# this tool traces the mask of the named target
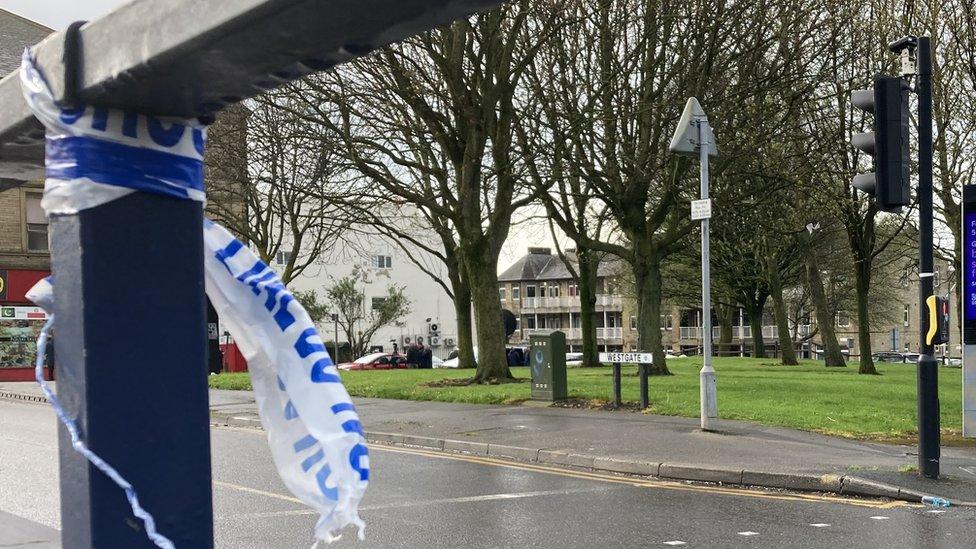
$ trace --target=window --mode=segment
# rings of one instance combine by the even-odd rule
[[[910,305],[906,304],[904,307],[903,318],[903,325],[907,327],[908,325],[909,327],[910,319]]]
[[[40,204],[41,196],[36,194],[29,194],[25,196],[25,214],[27,242],[27,252],[49,252],[48,227],[48,221]]]
[[[292,252],[288,251],[279,251],[276,255],[275,260],[278,265],[283,265],[287,264],[290,260],[292,256]]]
[[[535,298],[536,296],[536,287],[533,285],[527,285],[526,290],[526,294],[527,298]]]
[[[386,269],[392,268],[392,257],[385,255],[378,255],[374,257],[374,263],[376,268]]]
[[[385,297],[372,297],[371,300],[371,306],[373,310],[376,310],[383,306],[387,298]]]
[[[578,287],[578,283],[570,283],[568,286],[568,295],[571,297],[575,297],[579,295]]]
[[[837,315],[837,325],[840,327],[850,327],[850,320],[849,315],[845,312],[839,312]]]
[[[512,287],[511,292],[511,299],[514,301],[519,301],[520,299],[520,287],[516,285]]]
[[[504,286],[500,287],[499,288],[499,295],[500,301],[505,301],[505,299],[506,291]]]
[[[548,296],[551,297],[559,297],[560,293],[560,289],[558,285],[559,284],[553,284],[548,287]]]
[[[581,328],[581,313],[570,313],[570,328]]]
[[[533,316],[526,316],[525,319],[525,325],[526,329],[535,329],[536,327],[535,317]]]
[[[673,330],[673,320],[671,314],[661,314],[660,325],[662,330]]]
[[[637,318],[635,315],[631,315],[630,318],[630,329],[633,331],[637,330]]]

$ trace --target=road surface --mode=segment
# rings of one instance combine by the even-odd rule
[[[666,482],[398,447],[371,447],[371,484],[360,513],[367,524],[366,543],[358,543],[350,531],[334,547],[421,547],[425,549],[463,547],[787,547],[834,548],[839,546],[976,548],[976,510],[957,508],[939,510],[904,504]],[[317,517],[288,494],[274,470],[263,432],[249,429],[213,428],[212,432],[216,545],[221,548],[304,548],[311,545],[311,530]],[[46,405],[0,402],[0,510],[57,528],[59,519],[55,417]]]

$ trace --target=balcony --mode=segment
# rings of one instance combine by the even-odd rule
[[[622,308],[622,299],[620,295],[602,294],[598,294],[596,297],[596,307],[598,308],[618,310]]]
[[[578,296],[568,296],[550,297],[541,296],[537,297],[523,297],[521,300],[521,311],[542,310],[557,310],[577,312],[581,309],[580,300]],[[595,307],[599,310],[622,310],[622,299],[619,295],[597,294]]]
[[[680,339],[701,340],[703,327],[690,327],[682,326],[679,330]],[[742,340],[751,339],[752,335],[751,330],[751,326],[732,326],[732,340]],[[762,337],[766,340],[777,339],[779,335],[778,326],[762,326]],[[799,325],[796,331],[797,337],[807,337],[812,331],[811,325]],[[713,340],[719,340],[721,335],[719,326],[713,326]]]
[[[565,335],[567,340],[580,341],[582,337],[582,328],[538,328],[536,329],[525,329],[521,331],[521,336],[525,342],[532,336],[537,335],[547,335],[555,331],[562,331]],[[616,328],[597,328],[596,331],[597,340],[618,340],[622,341],[623,335],[623,329],[618,327]]]
[[[597,340],[623,340],[623,327],[605,327],[603,328],[597,328]]]

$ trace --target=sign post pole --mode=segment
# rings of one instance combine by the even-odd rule
[[[700,173],[701,199],[692,202],[692,220],[700,220],[702,231],[701,252],[702,270],[701,268],[703,325],[702,340],[703,367],[700,371],[700,411],[701,429],[712,430],[712,422],[717,416],[716,374],[712,364],[712,336],[710,282],[710,259],[709,236],[711,212],[711,201],[709,197],[709,157],[718,155],[714,136],[705,113],[696,99],[692,97],[688,101],[680,119],[669,147],[676,154],[699,157],[700,165]]]
[[[712,421],[717,415],[716,378],[715,371],[712,365],[712,334],[711,311],[710,282],[710,244],[709,240],[710,220],[710,215],[701,219],[701,265],[703,324],[703,366],[700,372],[700,412],[701,428],[706,431],[712,429]],[[706,130],[708,123],[706,119],[698,120],[699,136],[700,170],[701,199],[710,201],[709,194],[709,171],[708,136],[711,132]]]
[[[615,409],[621,407],[621,364],[617,362],[612,363],[613,373],[613,383],[614,405]]]

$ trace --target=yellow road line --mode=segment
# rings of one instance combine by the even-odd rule
[[[614,483],[653,489],[662,489],[765,499],[819,503],[831,503],[881,509],[888,509],[913,505],[903,501],[884,502],[849,498],[838,496],[792,493],[779,493],[747,488],[734,488],[722,486],[688,484],[678,481],[642,479],[597,472],[579,471],[541,464],[534,464],[477,456],[398,446],[392,446],[370,443],[369,447],[374,450],[467,462],[490,466],[522,470],[586,480]],[[224,482],[214,481],[214,484],[285,500],[300,503],[297,499],[282,495],[249,488]],[[220,426],[219,428],[251,433],[264,436],[264,432],[259,430],[226,426]]]
[[[403,453],[435,458],[456,460],[493,466],[524,470],[573,478],[623,484],[639,487],[676,490],[766,499],[843,504],[882,509],[906,506],[910,504],[902,501],[881,502],[823,495],[793,493],[785,494],[746,488],[735,488],[719,486],[687,484],[677,481],[641,479],[609,474],[572,470],[538,464],[515,462],[493,458],[458,454],[454,454],[411,448],[370,444],[371,449],[399,453]]]

